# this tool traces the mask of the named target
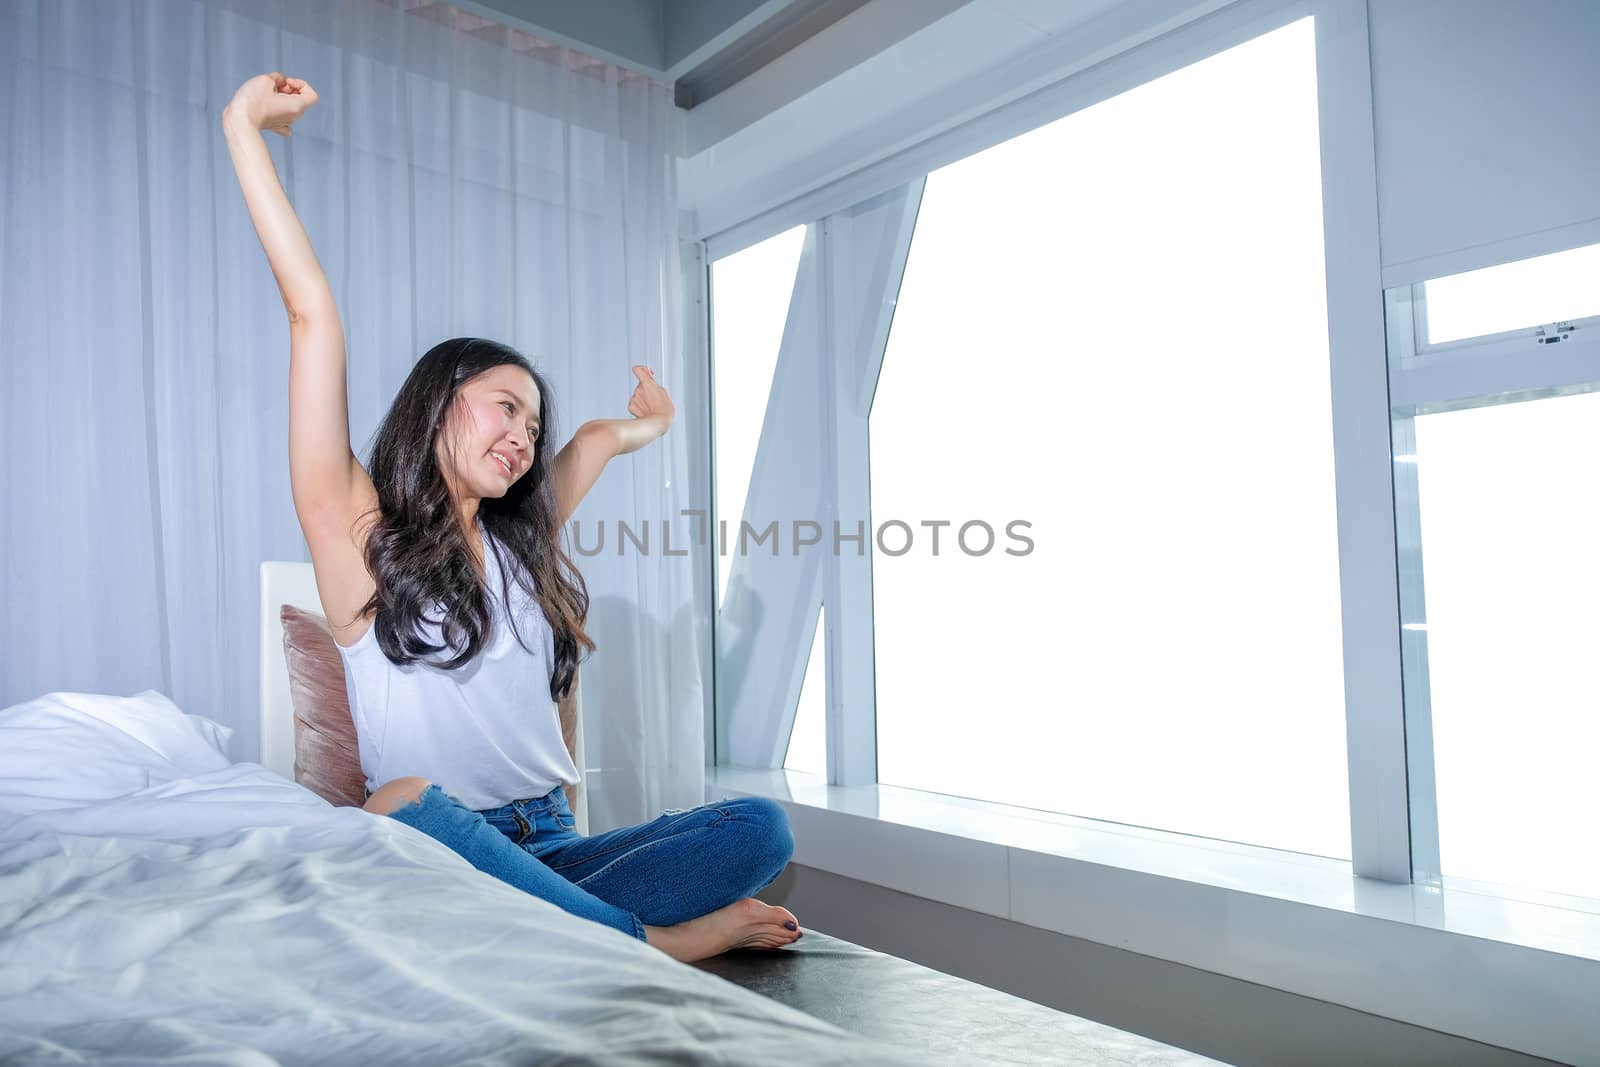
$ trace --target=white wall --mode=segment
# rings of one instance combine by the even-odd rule
[[[1087,105],[1286,19],[1260,0],[1140,0],[1118,5],[1062,5],[1058,24],[1040,28],[1017,20],[1014,8],[969,2],[914,33],[832,80],[772,110],[774,87],[754,76],[684,117],[690,154],[680,165],[680,197],[691,236],[710,238],[716,255],[867,197],[1070,110]],[[1600,241],[1600,2],[1592,0],[1369,0],[1374,126],[1385,286]],[[855,15],[784,57],[790,64],[830,66]],[[987,124],[988,134],[960,134],[976,111],[999,107],[1015,114]],[[743,110],[760,111],[761,121],[728,131],[718,116]],[[1074,88],[1040,89],[1053,72]]]
[[[1382,257],[1388,286],[1600,240],[1600,2],[1590,0],[1368,0]]]
[[[1027,3],[1014,0],[874,0],[766,67],[684,115],[685,155],[678,173],[687,234],[708,239],[717,257],[799,223],[810,221],[910,181],[935,168],[1240,41],[1242,24],[1262,33],[1290,20],[1276,0],[1082,0],[1072,3]],[[1179,28],[1184,38],[1163,53],[1155,65],[1118,63],[1109,74],[1088,69]],[[1062,104],[1050,88],[1071,74],[1096,75],[1073,80],[1074,105]],[[837,72],[819,85],[811,82],[817,70]],[[1231,8],[1221,19],[1204,17]],[[929,9],[945,12],[930,21]],[[1006,111],[997,124],[991,114]]]

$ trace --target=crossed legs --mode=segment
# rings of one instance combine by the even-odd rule
[[[783,810],[769,800],[748,798],[665,815],[649,823],[565,841],[541,860],[424,778],[410,777],[387,782],[366,801],[365,810],[399,819],[443,842],[479,869],[573,913],[645,940],[678,960],[697,960],[739,947],[778,948],[801,937],[797,919],[785,908],[769,906],[749,895],[779,875],[793,849]],[[707,877],[708,857],[716,869]]]

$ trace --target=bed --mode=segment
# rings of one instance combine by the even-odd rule
[[[151,691],[127,697],[56,692],[0,713],[0,1063],[388,1064],[927,1063],[671,959],[642,942],[573,916],[476,871],[443,845],[392,819],[332,805],[262,765],[228,758],[229,731]]]
[[[0,711],[0,1063],[394,1064],[896,1064],[979,1063],[1190,1064],[1210,1061],[811,931],[803,941],[778,952],[735,952],[690,967],[614,930],[575,917],[477,871],[443,845],[398,821],[330,803],[293,782],[293,732],[263,731],[263,763],[233,761],[228,729],[151,690],[129,697],[57,692]],[[263,575],[263,713],[288,722],[287,691],[269,678],[278,605],[318,607],[307,564]]]

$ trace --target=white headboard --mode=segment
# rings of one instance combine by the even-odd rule
[[[311,564],[307,562],[265,561],[260,566],[260,764],[293,781],[294,751],[294,720],[280,614],[281,605],[288,604],[324,615]]]

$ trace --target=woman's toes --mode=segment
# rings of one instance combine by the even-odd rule
[[[768,905],[753,898],[746,898],[741,904],[748,904],[752,906],[752,912],[759,911],[761,920],[773,923],[786,929],[799,930],[799,922],[792,912],[782,906]],[[752,918],[758,917],[752,913]]]

